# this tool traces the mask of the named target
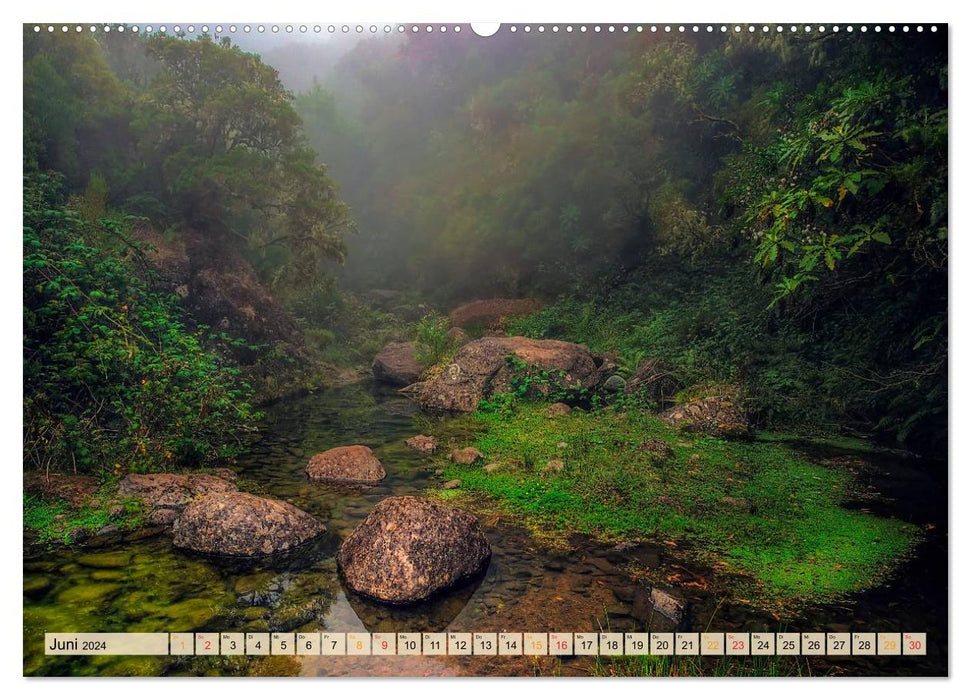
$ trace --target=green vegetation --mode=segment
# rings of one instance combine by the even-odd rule
[[[750,589],[735,594],[771,605],[787,602],[830,600],[878,584],[909,551],[920,536],[916,526],[840,507],[855,487],[851,475],[813,464],[782,444],[761,441],[737,442],[682,434],[643,411],[607,408],[590,413],[575,411],[564,417],[548,418],[542,405],[518,402],[509,413],[481,412],[475,416],[483,432],[475,444],[489,460],[502,466],[489,474],[477,466],[446,465],[444,477],[461,479],[463,488],[495,499],[501,507],[524,517],[537,530],[590,533],[609,539],[637,538],[679,540],[697,557],[724,572],[753,577]],[[674,457],[665,458],[648,440],[659,440],[671,447]],[[563,469],[549,462],[561,460]]]
[[[612,677],[796,677],[813,674],[805,660],[786,656],[719,657],[685,656],[655,656],[601,657],[597,656],[594,672],[595,676]]]
[[[421,366],[430,367],[446,362],[452,357],[458,346],[458,340],[449,334],[451,325],[447,318],[436,314],[428,314],[419,321],[416,327],[416,358]]]
[[[136,499],[126,499],[116,500],[117,494],[107,488],[100,491],[99,498],[77,509],[64,500],[47,500],[24,494],[24,526],[35,534],[40,543],[51,545],[58,544],[70,544],[78,539],[80,533],[92,535],[109,524],[124,529],[133,529],[142,524],[142,515],[140,502]],[[114,505],[108,505],[115,498],[121,512],[113,512]]]
[[[588,342],[605,351],[619,351],[628,374],[639,356],[662,359],[686,381],[741,383],[757,423],[768,426],[845,427],[936,456],[945,454],[947,385],[947,69],[942,37],[829,34],[822,40],[800,34],[652,35],[613,37],[574,35],[563,43],[502,33],[486,43],[459,37],[406,36],[401,42],[361,42],[295,101],[308,126],[308,138],[325,156],[359,218],[361,235],[352,240],[344,281],[348,287],[407,286],[445,304],[489,296],[534,296],[561,301],[532,321],[511,326],[530,335]]]
[[[143,250],[129,240],[126,220],[116,216],[86,222],[57,195],[57,181],[39,174],[24,183],[24,381],[29,390],[24,403],[25,466],[43,469],[107,472],[149,471],[181,465],[217,464],[240,448],[240,436],[257,416],[249,402],[249,388],[238,380],[238,369],[226,367],[202,346],[207,329],[188,330],[180,320],[175,300],[159,294],[137,273]]]

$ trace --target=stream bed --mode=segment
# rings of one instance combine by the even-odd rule
[[[338,545],[380,500],[391,495],[414,495],[441,486],[427,458],[405,447],[404,440],[418,433],[460,439],[447,418],[429,418],[395,393],[359,384],[283,401],[269,408],[258,439],[235,466],[243,489],[289,501],[327,523],[328,533],[309,547],[274,562],[215,562],[175,549],[165,534],[96,549],[33,551],[24,558],[24,675],[245,675],[584,675],[611,670],[591,657],[550,658],[416,657],[279,657],[252,659],[233,657],[44,657],[42,648],[43,632],[236,631],[593,631],[674,630],[675,623],[644,608],[644,592],[629,573],[629,568],[694,571],[691,562],[663,545],[615,546],[577,535],[555,548],[540,542],[510,518],[497,514],[480,516],[494,553],[485,573],[446,595],[419,606],[400,608],[381,606],[346,591],[339,578],[335,558]],[[816,675],[942,675],[947,673],[947,473],[904,457],[868,454],[859,475],[873,496],[860,506],[933,527],[915,555],[889,582],[840,604],[810,605],[795,619],[780,619],[710,589],[684,587],[675,592],[691,605],[686,627],[694,631],[927,631],[927,657],[819,658],[801,660],[795,672]],[[337,445],[368,444],[384,464],[389,477],[378,486],[341,488],[310,483],[303,472],[311,455]],[[823,459],[861,463],[860,455],[793,444]],[[725,672],[724,662],[706,661],[710,673]]]

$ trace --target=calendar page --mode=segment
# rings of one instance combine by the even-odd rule
[[[645,4],[622,21],[505,22],[328,20],[323,5],[294,22],[245,22],[242,14],[189,23],[151,6],[157,22],[34,22],[15,27],[23,42],[23,676],[902,677],[948,675],[948,178],[949,28],[947,22],[653,22]]]

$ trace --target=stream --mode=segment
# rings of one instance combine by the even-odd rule
[[[110,547],[32,552],[24,558],[24,675],[298,674],[303,675],[591,675],[596,661],[591,657],[549,658],[499,657],[292,657],[254,660],[236,657],[44,657],[43,632],[234,631],[591,631],[674,630],[674,623],[657,614],[643,617],[643,593],[627,568],[686,570],[709,577],[666,546],[604,544],[582,536],[571,537],[567,547],[554,548],[539,541],[510,518],[496,513],[479,515],[494,553],[484,574],[428,604],[404,608],[385,607],[361,598],[343,589],[334,559],[338,545],[380,500],[391,495],[420,494],[441,484],[427,458],[405,447],[404,440],[420,432],[460,442],[467,439],[454,419],[427,417],[394,392],[359,384],[283,401],[269,408],[259,438],[235,465],[243,489],[289,501],[327,523],[328,533],[308,548],[273,562],[218,562],[174,549],[168,536],[156,535]],[[838,464],[855,464],[868,497],[855,506],[922,524],[933,524],[927,539],[889,582],[840,604],[809,606],[798,618],[781,620],[705,588],[682,588],[676,592],[690,603],[692,631],[927,631],[927,657],[816,658],[801,661],[800,673],[852,675],[941,675],[947,673],[947,469],[891,454],[862,456],[795,443],[794,447]],[[389,477],[378,486],[341,488],[307,482],[304,470],[311,455],[338,445],[370,445],[385,466]]]

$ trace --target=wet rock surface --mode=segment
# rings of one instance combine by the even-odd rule
[[[496,394],[511,392],[514,377],[523,370],[510,366],[510,359],[525,368],[547,373],[547,380],[531,385],[538,395],[547,395],[552,387],[580,392],[597,386],[601,376],[593,356],[584,346],[557,340],[537,340],[515,336],[511,337],[489,337],[470,342],[457,351],[450,364],[431,380],[405,388],[407,393],[415,398],[424,408],[435,411],[453,411],[470,412],[476,410],[480,401]]]
[[[477,518],[472,514],[419,497],[403,496],[388,498],[380,502],[362,523],[343,542],[338,553],[337,560],[347,584],[354,592],[386,603],[399,604],[417,603],[451,587],[482,570],[491,556],[491,549]]]
[[[368,447],[360,445],[337,447],[315,455],[310,459],[306,471],[309,478],[314,481],[322,481],[356,483],[375,483],[384,479],[386,475],[383,465]]]
[[[118,484],[118,496],[124,498],[136,498],[142,501],[147,508],[146,521],[149,525],[171,526],[181,511],[196,497],[213,493],[226,493],[239,491],[236,486],[223,478],[207,474],[195,474],[187,475],[168,473],[160,474],[130,474],[121,479]]]
[[[197,552],[227,556],[251,557],[268,555],[294,548],[325,532],[324,525],[305,512],[288,503],[239,492],[221,492],[199,497],[186,507],[174,525],[173,542],[175,546]]]
[[[394,386],[404,387],[418,381],[422,372],[422,368],[417,359],[415,343],[409,342],[394,342],[385,346],[374,359],[372,365],[372,371],[376,380]]]
[[[424,435],[418,435],[406,440],[406,445],[412,449],[423,454],[431,454],[435,452],[438,447],[438,442],[435,437]]]

